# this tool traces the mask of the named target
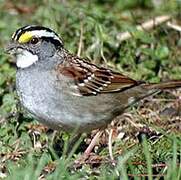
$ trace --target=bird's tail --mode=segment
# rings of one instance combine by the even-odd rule
[[[163,90],[168,89],[181,88],[181,80],[172,80],[170,81],[158,83],[143,84],[139,85],[138,86],[133,88],[133,91],[131,91],[131,88],[130,91],[130,96],[134,97],[134,100],[128,103],[128,104],[125,108],[125,109],[129,107],[142,99],[146,97],[150,96],[159,92]],[[132,95],[131,93],[132,92]]]
[[[171,81],[163,82],[159,83],[149,84],[144,85],[144,87],[150,90],[151,89],[160,89],[161,90],[168,89],[181,88],[181,80],[173,80]]]

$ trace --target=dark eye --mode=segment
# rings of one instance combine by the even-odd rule
[[[39,40],[38,38],[32,38],[30,42],[32,44],[37,44]]]

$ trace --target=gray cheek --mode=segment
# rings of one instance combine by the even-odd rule
[[[42,42],[40,49],[40,53],[42,56],[43,57],[52,57],[55,53],[56,49],[54,45],[52,43],[48,42],[44,41],[46,42]]]

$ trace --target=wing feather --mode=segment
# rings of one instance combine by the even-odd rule
[[[116,72],[113,72],[112,70],[100,67],[97,66],[77,57],[70,55],[69,55],[64,63],[59,64],[58,67],[59,72],[65,76],[69,77],[74,80],[76,86],[79,91],[80,95],[88,96],[91,95],[96,95],[102,93],[108,93],[121,91],[126,89],[137,85],[141,83],[128,77]]]

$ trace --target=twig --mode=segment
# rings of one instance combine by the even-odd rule
[[[102,133],[103,132],[99,130],[96,134],[87,148],[84,153],[84,155],[89,156],[91,152],[97,143],[98,140],[99,142],[99,137],[100,137]]]
[[[109,152],[110,158],[113,162],[114,160],[112,148],[112,141],[113,129],[112,129],[107,133],[109,134],[108,145]]]
[[[167,22],[167,26],[177,31],[181,32],[181,26],[180,26],[176,24],[174,24],[169,21]]]
[[[82,55],[81,54],[82,47],[83,41],[83,24],[81,21],[80,26],[80,34],[79,45],[77,55],[78,56]]]
[[[152,164],[153,169],[154,168],[159,167],[164,167],[169,166],[165,163],[159,163],[155,164]],[[133,162],[130,164],[134,165],[139,166],[137,165],[141,165],[145,166],[147,164],[143,162]],[[179,165],[179,164],[178,163],[178,165]]]
[[[141,124],[133,123],[135,122],[131,119],[133,119],[132,115],[128,113],[124,113],[124,115],[125,119],[131,123],[134,127],[138,129],[142,127],[144,126]]]
[[[108,133],[109,135],[108,146],[110,158],[112,162],[112,165],[115,166],[116,166],[116,165],[113,155],[112,147],[112,143],[113,129],[111,129]],[[116,168],[115,170],[115,174],[116,172],[117,176],[120,176],[119,172]]]
[[[159,16],[145,22],[140,25],[136,26],[136,30],[140,31],[149,30],[153,29],[154,27],[159,25],[165,22],[166,22],[171,19],[171,16],[167,15],[162,15],[164,16]],[[117,40],[121,42],[128,39],[132,37],[132,34],[130,32],[126,31],[127,32],[119,33],[117,36]]]
[[[148,177],[150,175],[146,174],[128,174],[128,176],[133,177]],[[166,175],[162,174],[152,174],[152,177],[164,177]]]

